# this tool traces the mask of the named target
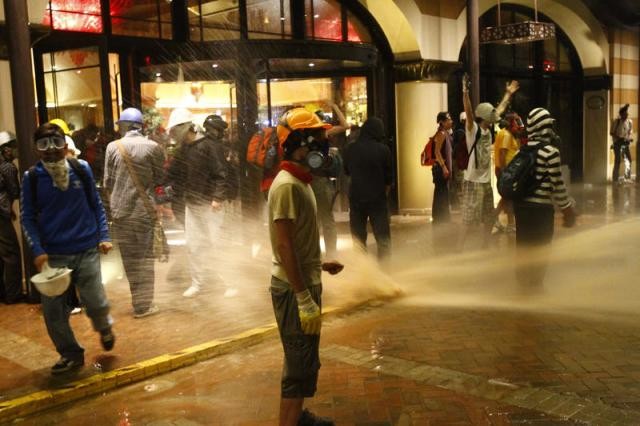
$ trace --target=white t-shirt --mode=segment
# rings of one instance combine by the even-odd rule
[[[475,149],[471,153],[471,149],[475,141],[476,135],[478,128],[478,124],[474,122],[471,132],[465,126],[467,148],[470,153],[468,165],[464,173],[464,180],[475,182],[484,183],[490,182],[491,176],[491,158],[492,136],[489,129],[481,129],[481,135],[476,145]],[[476,169],[476,157],[478,166]]]

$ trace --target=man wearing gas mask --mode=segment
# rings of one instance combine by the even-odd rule
[[[515,156],[519,150],[523,139],[526,133],[523,122],[518,114],[514,112],[510,112],[505,115],[504,122],[505,126],[500,130],[496,136],[494,146],[495,176],[499,178],[502,170],[508,165]],[[496,209],[496,218],[495,227],[500,231],[511,232],[515,232],[515,219],[512,202],[509,200],[501,198]],[[507,225],[505,228],[500,221],[498,215],[503,211],[507,216]]]
[[[304,398],[313,397],[316,391],[319,368],[319,344],[321,325],[321,270],[337,275],[344,267],[337,261],[322,262],[317,221],[316,201],[310,183],[313,178],[310,170],[319,168],[326,162],[327,151],[323,146],[324,132],[330,125],[324,123],[314,114],[302,108],[295,108],[285,113],[277,127],[278,140],[283,150],[284,156],[281,167],[270,188],[268,196],[269,229],[273,255],[272,274],[270,288],[274,312],[283,344],[285,358],[281,386],[280,425],[334,425],[331,420],[318,417],[303,408]]]
[[[228,198],[226,185],[227,173],[223,149],[201,132],[199,128],[194,122],[194,115],[188,110],[179,107],[171,113],[168,126],[169,134],[179,145],[168,173],[170,183],[176,194],[182,198],[186,207],[185,222],[185,230],[191,276],[191,284],[183,293],[183,297],[194,297],[200,293],[204,285],[211,284],[211,280],[223,281],[216,268],[221,264],[212,260],[211,255],[220,255],[220,246],[214,247],[219,242],[224,216],[223,202]]]

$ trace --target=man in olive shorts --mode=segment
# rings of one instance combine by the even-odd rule
[[[271,286],[272,302],[285,356],[281,385],[280,425],[334,425],[333,421],[318,417],[303,408],[304,398],[315,396],[319,367],[319,344],[321,324],[321,270],[337,275],[344,267],[336,261],[322,263],[321,256],[315,198],[310,183],[312,178],[311,167],[316,162],[307,160],[320,154],[316,149],[326,136],[325,130],[329,125],[325,124],[314,114],[302,108],[295,108],[285,113],[278,127],[278,137],[284,153],[281,169],[274,180],[268,194],[269,226],[273,255]]]

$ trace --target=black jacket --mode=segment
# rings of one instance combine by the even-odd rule
[[[373,202],[386,200],[385,187],[392,185],[392,162],[390,148],[384,144],[385,137],[383,123],[379,118],[371,117],[365,122],[360,131],[360,135],[356,141],[347,145],[344,156],[344,165],[345,173],[351,177],[351,184],[349,194],[350,200],[358,202]]]
[[[170,182],[176,193],[184,197],[185,202],[191,204],[207,204],[214,200],[220,202],[226,200],[229,192],[227,186],[228,170],[222,141],[214,140],[207,136],[204,136],[190,144],[182,144],[177,151],[168,173]]]

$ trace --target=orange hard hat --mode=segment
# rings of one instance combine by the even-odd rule
[[[307,109],[299,107],[286,111],[281,117],[277,126],[277,134],[280,145],[284,144],[289,134],[293,131],[299,129],[330,129],[332,125],[324,122],[314,113],[307,110]]]

